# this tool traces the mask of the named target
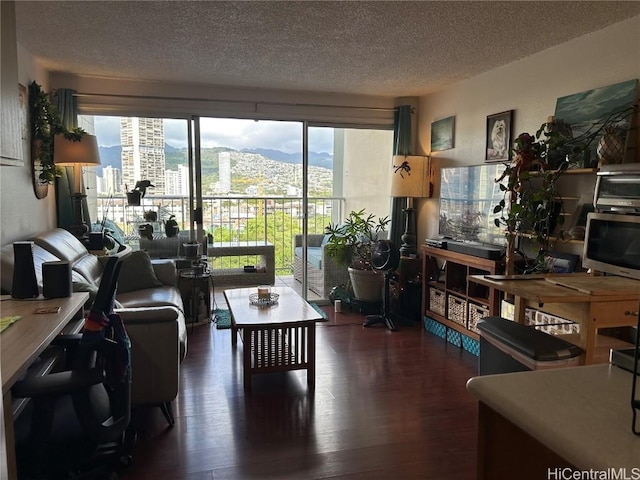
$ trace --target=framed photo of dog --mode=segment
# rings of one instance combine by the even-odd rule
[[[509,162],[511,158],[512,126],[513,110],[507,111],[487,116],[486,127],[486,151],[485,162]]]

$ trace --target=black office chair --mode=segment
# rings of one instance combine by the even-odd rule
[[[28,442],[23,452],[18,444],[19,472],[20,478],[63,478],[73,471],[74,478],[98,478],[129,463],[130,459],[127,449],[132,446],[134,435],[132,430],[128,430],[131,415],[130,386],[130,343],[120,317],[113,313],[113,305],[122,258],[115,256],[108,260],[94,303],[85,321],[83,332],[78,335],[60,335],[53,343],[65,349],[65,370],[38,377],[28,378],[16,383],[11,393],[17,397],[29,397],[34,401]]]

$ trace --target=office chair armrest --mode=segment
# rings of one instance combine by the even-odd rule
[[[28,397],[59,396],[73,393],[104,382],[104,376],[101,369],[88,369],[84,370],[65,371],[27,379],[16,382],[12,390],[12,394],[16,397]]]

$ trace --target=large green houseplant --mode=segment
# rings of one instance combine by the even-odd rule
[[[373,214],[367,214],[365,209],[357,211],[351,211],[348,216],[342,224],[330,224],[325,229],[325,233],[330,236],[325,247],[327,255],[334,259],[338,264],[348,267],[351,284],[356,298],[368,301],[379,301],[382,294],[383,275],[379,274],[372,269],[371,258],[373,244],[380,236],[390,222],[388,217],[377,217]]]

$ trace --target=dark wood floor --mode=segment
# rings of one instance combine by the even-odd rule
[[[309,395],[304,371],[254,376],[252,394],[245,394],[242,387],[241,342],[235,351],[231,349],[230,330],[217,330],[213,324],[196,327],[189,333],[188,355],[183,363],[180,393],[174,404],[177,425],[169,430],[158,408],[140,412],[136,420],[139,436],[134,453],[134,463],[122,477],[127,480],[158,478],[165,480],[238,479],[378,479],[467,480],[475,478],[477,403],[465,389],[466,380],[477,373],[477,358],[424,331],[419,325],[402,327],[397,333],[381,328],[362,328],[362,315],[329,313],[331,319],[317,327],[317,370],[315,395]]]

